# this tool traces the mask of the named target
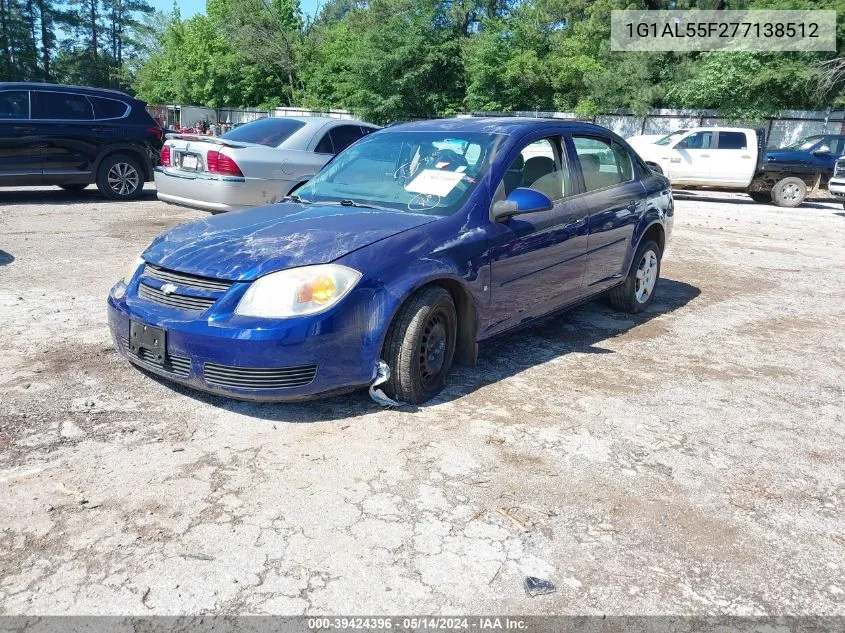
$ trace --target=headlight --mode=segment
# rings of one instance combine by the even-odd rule
[[[128,285],[134,275],[140,266],[145,263],[143,259],[138,255],[127,269],[125,274],[122,280],[124,284]]]
[[[310,315],[324,311],[337,303],[352,289],[362,276],[358,271],[337,264],[324,264],[291,269],[269,274],[253,282],[236,307],[235,313],[242,316],[281,318]]]

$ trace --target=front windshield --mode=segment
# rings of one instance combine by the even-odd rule
[[[330,202],[384,207],[395,210],[444,216],[457,212],[465,203],[485,174],[505,137],[496,134],[437,131],[407,131],[386,129],[361,139],[334,159],[309,182],[296,191],[297,196],[308,202]]]
[[[813,135],[815,136],[810,136],[783,147],[783,149],[801,150],[803,151],[808,150],[825,137],[824,135]]]
[[[687,133],[688,130],[682,129],[671,133],[657,141],[656,142],[657,145],[667,145],[677,138]]]

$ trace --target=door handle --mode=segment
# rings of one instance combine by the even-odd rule
[[[741,158],[744,159],[751,159],[751,156],[749,155],[742,155]]]
[[[703,158],[708,158],[711,156],[708,154],[701,154],[700,157]]]
[[[15,126],[14,125],[13,130],[17,132],[21,132],[29,134],[33,134],[36,131],[34,127],[26,126]]]
[[[681,163],[681,159],[679,158],[671,158],[670,161],[672,163]]]

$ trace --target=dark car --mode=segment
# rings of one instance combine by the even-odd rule
[[[770,171],[786,171],[811,175],[819,179],[817,186],[826,186],[833,173],[836,160],[845,153],[845,135],[827,135],[809,136],[784,147],[766,152],[765,170]]]
[[[147,111],[145,103],[122,92],[112,90],[36,83],[0,83],[0,186],[55,185],[77,192],[93,182],[107,198],[125,200],[137,198],[141,194],[145,180],[151,182],[162,144],[163,131]]]
[[[421,403],[440,392],[453,362],[474,364],[478,343],[526,325],[533,320],[605,294],[620,311],[641,312],[654,298],[662,254],[672,229],[674,210],[669,180],[650,170],[623,140],[608,130],[592,124],[536,119],[459,119],[398,124],[365,136],[338,155],[284,203],[215,216],[177,227],[157,237],[112,289],[108,299],[110,328],[118,350],[136,365],[180,383],[237,398],[268,400],[298,399],[386,381],[387,393],[398,401]]]

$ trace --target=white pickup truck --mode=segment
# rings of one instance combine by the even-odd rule
[[[808,191],[819,185],[818,168],[812,165],[781,162],[766,153],[764,134],[753,129],[706,127],[699,127],[673,133],[655,141],[653,137],[631,137],[627,141],[652,168],[668,177],[674,187],[694,186],[744,191],[757,202],[774,202],[777,206],[794,207],[802,203]]]

